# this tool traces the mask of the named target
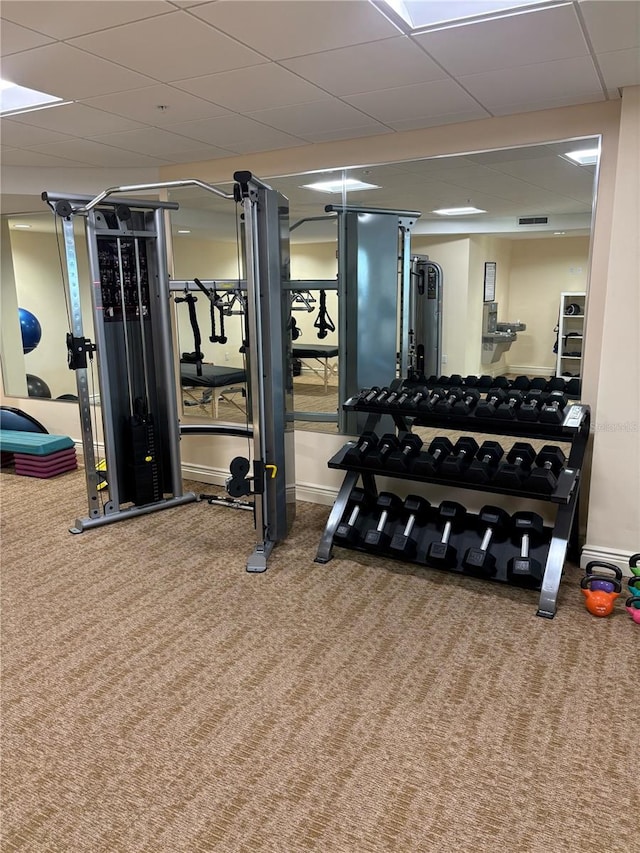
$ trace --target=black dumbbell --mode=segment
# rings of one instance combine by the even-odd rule
[[[483,576],[490,576],[496,573],[496,557],[488,551],[492,539],[496,533],[507,527],[509,520],[509,514],[501,508],[489,505],[485,505],[479,513],[479,519],[485,526],[484,532],[480,547],[471,547],[467,549],[462,561],[462,566],[467,572]]]
[[[539,421],[543,423],[562,424],[564,417],[564,409],[567,404],[567,398],[561,391],[552,391],[547,397],[541,407]]]
[[[546,386],[544,390],[548,392],[559,391],[564,392],[566,387],[566,380],[562,377],[554,377],[548,381]]]
[[[475,388],[464,388],[462,392],[462,398],[454,403],[451,410],[453,415],[464,416],[469,414],[477,404],[481,398],[480,392]]]
[[[378,437],[373,431],[365,431],[360,436],[356,445],[348,450],[342,459],[346,463],[358,465],[362,464],[364,458],[374,450],[378,443]]]
[[[497,486],[515,489],[521,489],[530,472],[531,467],[535,461],[536,453],[534,449],[530,444],[522,442],[516,442],[507,455],[507,462],[500,466],[493,478],[492,483]]]
[[[512,388],[524,392],[528,391],[530,388],[530,382],[529,378],[525,375],[519,375],[513,380],[512,384]]]
[[[420,401],[418,407],[418,411],[423,412],[432,412],[435,405],[441,400],[446,399],[447,391],[445,388],[439,386],[429,390],[427,397]]]
[[[440,468],[440,472],[442,476],[451,476],[455,477],[463,474],[470,465],[479,448],[478,443],[471,437],[466,436],[458,439],[452,451],[444,460]]]
[[[532,541],[541,539],[544,532],[544,523],[542,517],[535,513],[523,511],[514,514],[512,520],[516,535],[521,535],[519,556],[511,558],[507,565],[507,577],[510,582],[530,586],[537,586],[542,580],[543,570],[540,562],[530,556]]]
[[[517,411],[523,400],[523,395],[521,391],[517,390],[507,390],[503,401],[495,412],[496,419],[513,420],[516,418]]]
[[[362,391],[358,402],[362,405],[368,406],[374,401],[376,397],[382,390],[379,386],[373,386],[372,388]]]
[[[387,523],[399,510],[401,505],[400,499],[394,494],[389,492],[380,492],[376,500],[376,508],[380,511],[380,515],[376,527],[367,531],[362,542],[363,545],[366,549],[375,551],[379,550],[383,550],[388,547],[391,537],[389,533],[385,530]]]
[[[505,390],[509,389],[511,386],[511,382],[505,375],[501,375],[494,378],[492,383],[493,387],[498,388]]]
[[[451,414],[452,410],[454,404],[463,398],[463,391],[459,388],[452,388],[446,391],[446,396],[438,400],[433,404],[432,409],[435,413],[442,414]]]
[[[369,496],[361,488],[354,488],[351,493],[347,513],[348,511],[347,521],[341,521],[335,531],[334,538],[337,542],[342,542],[350,544],[356,541],[359,535],[355,525],[362,510],[365,509],[370,502]]]
[[[505,391],[499,388],[491,388],[488,392],[484,401],[479,402],[475,409],[475,416],[479,418],[493,418],[498,407],[505,399]]]
[[[544,391],[546,388],[548,380],[543,377],[536,377],[530,381],[530,390],[537,390]]]
[[[405,498],[403,505],[403,512],[409,513],[401,532],[394,533],[389,546],[390,550],[409,558],[414,556],[417,549],[417,543],[415,538],[411,535],[414,527],[417,520],[422,520],[426,514],[430,506],[429,501],[422,497],[415,495],[410,495]]]
[[[542,402],[542,391],[538,389],[528,391],[524,396],[524,401],[518,409],[516,415],[518,420],[533,422],[538,420],[540,413],[540,406]]]
[[[390,396],[392,392],[389,388],[382,388],[373,400],[371,405],[378,406],[387,406],[387,401]]]
[[[469,375],[463,379],[465,388],[475,388],[478,383],[478,375]]]
[[[362,464],[368,467],[377,468],[381,468],[385,466],[388,458],[391,454],[399,448],[399,442],[397,436],[392,433],[387,433],[382,436],[379,441],[375,450],[368,454],[363,460]]]
[[[566,458],[564,453],[560,447],[553,445],[544,445],[536,457],[535,462],[535,466],[532,470],[527,481],[527,488],[533,491],[540,492],[546,494],[552,494],[555,490],[559,474],[563,469],[566,463]]]
[[[454,523],[466,515],[466,508],[457,502],[449,501],[443,501],[438,508],[439,517],[444,521],[444,527],[440,540],[429,545],[426,556],[427,563],[435,567],[451,569],[457,565],[457,550],[449,542]]]
[[[393,451],[388,457],[386,461],[386,468],[389,470],[403,472],[409,469],[422,448],[423,442],[419,436],[410,432],[405,432],[400,436],[398,449]]]
[[[449,386],[454,387],[460,387],[463,382],[463,377],[459,374],[452,374],[449,378],[449,383],[448,381]]]
[[[476,455],[466,472],[465,476],[469,481],[480,484],[485,484],[491,480],[504,453],[502,446],[497,441],[485,441],[480,447]]]
[[[443,461],[453,450],[453,444],[446,436],[437,436],[430,444],[427,452],[421,452],[413,465],[412,470],[412,475],[431,476],[436,476],[439,469]]]
[[[481,389],[490,389],[493,385],[493,377],[486,375],[481,375],[477,381],[477,387]]]
[[[404,387],[394,392],[397,396],[392,400],[390,398],[387,402],[388,407],[402,409],[406,404],[409,399],[413,396],[414,390]]]

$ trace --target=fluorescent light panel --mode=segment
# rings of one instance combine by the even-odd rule
[[[13,115],[59,105],[64,102],[62,98],[11,83],[10,81],[0,80],[0,115]]]
[[[407,24],[411,31],[423,31],[465,24],[471,21],[480,21],[519,13],[525,11],[567,4],[567,0],[521,0],[442,0],[435,2],[428,0],[379,0],[379,5],[387,7]]]
[[[448,216],[468,215],[484,213],[488,211],[471,206],[465,206],[467,207],[444,208],[433,210],[432,212],[439,215]]]
[[[380,188],[379,186],[360,181],[356,179],[347,178],[345,179],[340,178],[332,180],[321,181],[306,185],[302,185],[302,188],[306,188],[327,193],[340,193],[344,191],[350,192],[374,189]]]
[[[567,152],[563,155],[579,165],[593,165],[597,164],[599,155],[599,148],[594,148],[592,149],[584,149],[571,152]]]

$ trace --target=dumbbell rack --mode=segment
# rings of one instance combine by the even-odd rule
[[[579,556],[578,533],[578,501],[580,480],[590,425],[590,407],[580,403],[567,405],[561,424],[476,418],[472,412],[467,415],[438,414],[403,410],[382,405],[373,408],[362,403],[359,395],[344,403],[344,409],[369,413],[363,430],[373,432],[383,416],[391,416],[398,433],[410,432],[415,427],[439,428],[474,434],[480,433],[569,442],[570,448],[566,465],[559,474],[554,492],[547,494],[529,490],[498,487],[465,480],[464,473],[456,477],[418,476],[382,467],[378,468],[344,459],[350,450],[357,446],[357,442],[349,441],[327,462],[330,468],[344,470],[346,474],[327,522],[314,561],[325,564],[331,559],[335,533],[347,510],[353,491],[361,481],[373,512],[361,512],[356,523],[359,532],[375,525],[376,477],[407,480],[452,488],[458,488],[550,502],[557,506],[554,527],[547,527],[530,553],[544,568],[541,582],[533,586],[540,591],[537,615],[552,619],[556,612],[557,598],[564,564],[568,554],[575,560]],[[418,547],[410,562],[427,567],[426,553],[430,543],[439,541],[442,527],[435,505],[413,529]],[[468,547],[479,547],[483,533],[483,525],[478,516],[467,513],[463,527],[453,534],[451,541],[460,556]],[[505,566],[509,559],[519,555],[519,542],[503,537],[491,546],[497,555],[499,568],[490,580],[509,583]],[[361,551],[368,551],[357,541],[353,544],[340,541],[339,545]],[[460,564],[449,571],[467,574]],[[397,558],[394,554],[384,551],[384,557]]]

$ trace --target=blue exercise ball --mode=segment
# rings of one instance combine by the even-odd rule
[[[38,345],[41,339],[42,331],[40,323],[34,314],[23,308],[18,308],[23,346],[23,353],[26,354],[34,350]]]
[[[38,376],[30,374],[26,374],[28,397],[39,397],[51,399],[52,395],[49,386]]]

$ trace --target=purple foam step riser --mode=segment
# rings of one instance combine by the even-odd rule
[[[15,452],[14,456],[17,464],[19,461],[31,463],[51,463],[59,460],[74,459],[76,458],[76,452],[75,447],[73,447],[45,455],[38,455]]]

